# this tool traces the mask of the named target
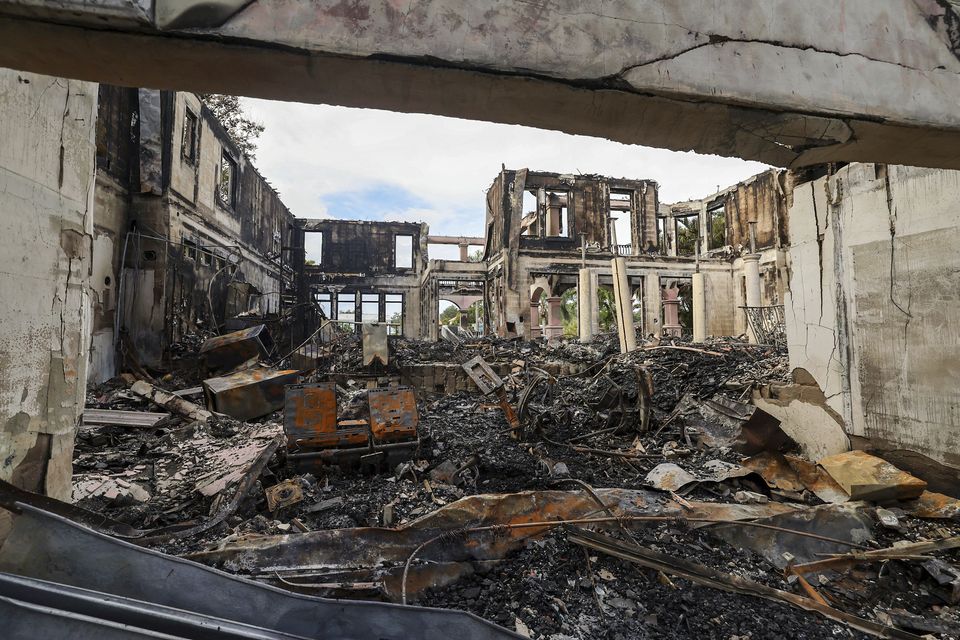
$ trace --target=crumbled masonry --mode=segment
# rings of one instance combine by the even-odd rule
[[[927,632],[946,639],[960,629],[960,570],[954,565],[960,532],[960,500],[922,490],[922,481],[865,452],[856,452],[859,488],[875,469],[884,488],[874,501],[858,501],[847,493],[849,480],[829,459],[822,468],[798,453],[800,446],[778,428],[778,420],[749,403],[754,389],[791,383],[783,349],[723,338],[695,345],[679,340],[642,344],[621,356],[615,334],[601,334],[589,345],[573,340],[537,342],[490,337],[428,344],[390,336],[388,365],[364,366],[360,335],[348,331],[320,344],[314,369],[300,372],[297,395],[317,384],[323,392],[248,422],[215,413],[204,423],[190,417],[204,400],[193,388],[205,376],[200,349],[183,348],[177,374],[156,381],[165,394],[144,394],[145,384],[127,376],[89,390],[86,422],[78,437],[74,479],[76,506],[106,516],[107,523],[74,511],[75,520],[131,542],[305,595],[406,603],[467,611],[531,638],[686,638],[705,629],[710,637],[917,637]],[[370,389],[410,388],[417,438],[401,457],[303,459],[299,453],[343,444],[309,430],[310,420],[334,420],[336,434],[371,423]],[[516,410],[521,428],[512,429],[495,393],[483,394],[460,365],[479,359],[495,371],[507,402]],[[288,359],[260,362],[265,371],[284,370]],[[183,402],[162,402],[184,386]],[[288,419],[295,407],[301,419],[295,432]],[[303,401],[322,410],[305,414]],[[649,416],[637,408],[648,400]]]

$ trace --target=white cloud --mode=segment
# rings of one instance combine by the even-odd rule
[[[379,184],[418,197],[417,207],[399,201],[396,213],[382,218],[428,221],[432,232],[483,235],[485,192],[503,164],[510,168],[522,168],[569,173],[593,173],[618,177],[655,179],[660,183],[660,201],[670,202],[703,197],[766,169],[760,163],[626,145],[604,140],[530,128],[416,114],[243,99],[248,112],[267,127],[258,144],[256,165],[278,190],[295,215],[302,217],[338,216],[337,208],[329,205],[335,194],[366,191]],[[390,203],[380,203],[377,211],[390,207]]]

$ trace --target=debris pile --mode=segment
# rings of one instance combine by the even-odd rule
[[[614,336],[605,335],[586,346],[575,341],[529,342],[484,337],[459,344],[414,342],[390,336],[388,350],[365,368],[360,336],[341,333],[314,349],[310,368],[294,364],[295,356],[271,363],[262,330],[249,330],[194,350],[203,385],[184,389],[128,377],[91,390],[75,451],[74,505],[35,504],[107,534],[301,594],[378,600],[466,610],[523,636],[537,638],[724,637],[960,637],[960,571],[954,557],[960,545],[960,500],[927,491],[925,482],[861,450],[808,461],[776,419],[751,403],[753,391],[764,385],[790,383],[789,367],[783,350],[726,339],[701,344],[653,342],[620,356]],[[4,506],[26,500],[4,487]]]

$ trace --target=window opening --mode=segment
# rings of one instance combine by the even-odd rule
[[[633,255],[632,249],[633,213],[631,204],[632,192],[611,191],[609,201],[610,235],[611,251],[617,255]]]
[[[373,293],[365,293],[361,295],[361,322],[366,323],[370,323],[379,322],[380,318],[380,298],[379,294]]]
[[[548,237],[570,237],[571,220],[569,214],[569,206],[570,196],[569,192],[563,191],[546,191],[546,198],[545,235]]]
[[[708,230],[709,234],[708,247],[710,249],[720,248],[726,245],[726,226],[725,207],[722,205],[708,211]]]
[[[237,163],[224,149],[221,153],[221,158],[218,170],[217,191],[217,198],[222,206],[233,208],[235,204],[236,194],[236,185]]]
[[[384,294],[385,308],[385,319],[388,324],[388,335],[398,335],[402,334],[403,315],[403,294]]]
[[[395,267],[398,269],[409,269],[413,267],[413,237],[409,235],[395,235]]]
[[[186,108],[183,122],[183,126],[181,147],[182,157],[191,164],[195,162],[197,153],[198,116],[188,108]]]
[[[355,331],[356,311],[356,295],[352,293],[340,293],[337,297],[337,308],[336,320],[341,321],[349,321],[338,324],[340,329],[346,331]]]
[[[675,216],[674,218],[676,229],[677,256],[692,256],[696,255],[699,236],[699,218],[698,214],[691,214],[686,216]]]
[[[324,232],[320,231],[306,231],[304,234],[304,239],[305,265],[312,266],[318,266],[323,264],[323,250]]]

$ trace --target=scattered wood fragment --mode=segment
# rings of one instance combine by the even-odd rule
[[[579,528],[568,528],[568,540],[579,545],[650,568],[687,579],[695,583],[730,592],[758,597],[769,600],[788,604],[820,615],[877,637],[905,640],[921,640],[920,636],[851,615],[823,604],[813,599],[777,589],[734,575],[721,572],[710,567],[632,544],[598,533]]]
[[[152,427],[162,420],[170,416],[170,413],[161,413],[134,411],[99,409],[85,408],[82,416],[84,425],[121,426],[119,427],[146,428]]]
[[[657,350],[677,350],[693,352],[719,357],[725,357],[725,354],[719,352],[691,347],[672,345],[655,345],[653,346],[642,347],[642,350],[646,351]]]
[[[787,568],[788,572],[800,576],[822,571],[840,569],[862,563],[881,562],[887,560],[917,560],[921,561],[931,559],[926,554],[932,552],[960,548],[960,535],[936,541],[914,543],[874,550],[837,555],[827,559],[801,564],[793,565]]]
[[[188,419],[197,421],[206,422],[213,418],[213,413],[199,406],[149,383],[141,380],[134,383],[130,388],[132,392],[154,403]]]

